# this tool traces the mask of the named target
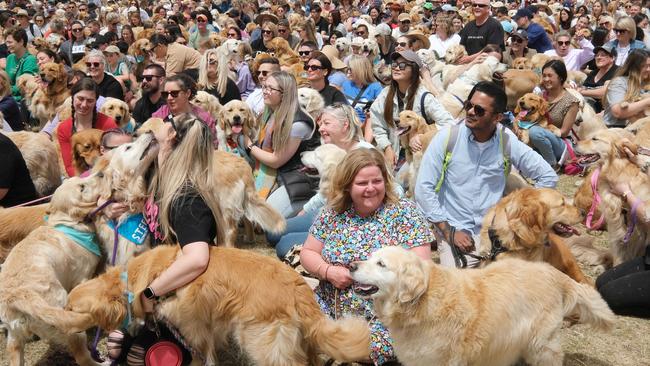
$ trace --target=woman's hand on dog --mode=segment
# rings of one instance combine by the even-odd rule
[[[345,267],[339,266],[331,265],[327,271],[327,280],[334,285],[337,289],[344,289],[348,287],[352,284],[352,280],[349,269]]]
[[[453,243],[450,244],[454,245],[466,253],[469,253],[475,250],[474,242],[472,236],[462,231],[455,231],[454,236],[452,239]]]
[[[418,152],[422,149],[422,145],[420,139],[420,135],[415,135],[409,142],[409,147],[410,147],[412,152]]]
[[[116,219],[126,212],[127,212],[129,207],[124,203],[116,202],[106,206],[103,210],[105,216],[110,219]],[[107,201],[104,199],[100,199],[98,202],[98,206],[102,205]]]

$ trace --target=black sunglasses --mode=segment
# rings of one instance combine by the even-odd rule
[[[72,32],[80,32],[84,29],[82,28],[72,28],[72,30],[71,28]]]
[[[487,110],[479,105],[472,104],[468,99],[464,104],[463,109],[464,107],[465,112],[469,112],[472,109],[474,109],[475,115],[479,117],[483,117],[487,112]]]
[[[268,35],[272,34],[272,31],[270,30],[263,30],[263,32],[262,30],[263,34],[267,34]]]
[[[152,81],[154,77],[155,78],[159,78],[161,76],[155,75],[143,75],[143,79],[147,81],[148,82]]]
[[[403,47],[407,47],[408,45],[408,43],[406,42],[397,42],[397,44],[396,42],[397,46]]]
[[[279,33],[283,34],[287,32],[287,29],[278,29],[278,33]]]
[[[516,43],[523,43],[524,41],[524,39],[517,37],[512,37],[512,41]]]
[[[322,70],[323,68],[322,66],[312,65],[305,65],[304,68],[304,70],[308,71],[309,70],[314,71],[318,70]]]
[[[570,45],[570,41],[557,41],[558,45],[561,46],[568,46]]]
[[[474,7],[485,8],[489,6],[488,4],[482,4],[472,3],[473,8]]]
[[[235,33],[228,33],[227,36],[229,38],[236,38],[238,35]]]
[[[398,63],[396,62],[391,65],[393,69],[398,68],[396,69],[402,70],[402,71],[406,69],[406,67],[412,67],[413,65],[412,63],[406,62],[400,62]]]
[[[412,22],[409,20],[404,20],[400,22],[403,24],[409,24]]]
[[[86,62],[86,66],[87,68],[91,68],[92,67],[97,68],[99,67],[101,63],[99,62]]]
[[[298,52],[300,56],[306,56],[311,55],[309,54],[313,51],[300,51]]]
[[[175,90],[173,91],[165,91],[161,92],[161,96],[163,99],[167,99],[170,94],[172,97],[173,98],[177,98],[182,90]]]
[[[259,73],[257,74],[265,77],[271,72],[269,71],[264,70],[260,70],[256,73]]]
[[[614,32],[617,33],[624,33],[628,30],[624,29],[614,29]]]

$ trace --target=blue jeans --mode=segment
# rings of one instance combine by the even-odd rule
[[[551,131],[539,126],[533,126],[528,130],[531,144],[534,148],[551,167],[556,167],[558,161],[561,157],[566,147],[561,138],[555,135]]]
[[[308,234],[310,228],[318,213],[319,212],[313,213],[306,213],[300,216],[296,216],[287,220],[287,225],[285,231],[279,234],[275,234],[267,233],[266,237],[268,242],[273,246],[275,246],[277,255],[280,259],[284,258],[293,245],[298,244],[302,244],[306,241]]]

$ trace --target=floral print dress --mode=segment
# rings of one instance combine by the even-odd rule
[[[396,204],[390,204],[380,207],[373,215],[363,218],[356,214],[352,207],[339,215],[330,208],[324,208],[311,227],[310,234],[324,244],[322,255],[325,261],[330,264],[348,267],[352,262],[367,260],[373,252],[383,247],[399,245],[407,249],[430,244],[434,239],[428,223],[415,204],[411,201],[403,199]],[[344,316],[361,316],[368,320],[371,334],[371,350],[370,357],[376,366],[395,359],[390,335],[384,325],[375,317],[372,300],[362,298],[355,294],[351,286],[343,290],[336,289],[330,282],[321,281],[315,291],[317,300],[323,312],[332,318],[337,319]]]

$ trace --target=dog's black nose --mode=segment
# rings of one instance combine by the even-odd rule
[[[523,107],[521,108],[525,107],[525,105],[524,101],[520,101],[519,103],[520,107]]]
[[[237,115],[236,115],[234,116],[233,117],[233,121],[238,122],[241,120],[241,116]]]
[[[352,262],[349,267],[349,271],[351,272],[355,272],[358,268],[358,264],[356,262]]]

